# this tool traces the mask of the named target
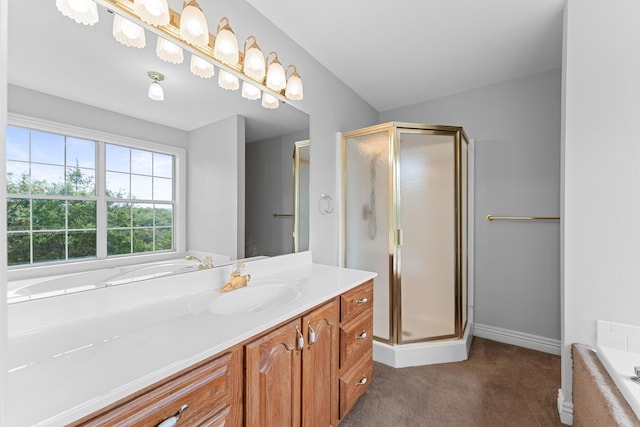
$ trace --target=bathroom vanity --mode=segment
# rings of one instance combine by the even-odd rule
[[[236,426],[285,425],[337,425],[368,386],[372,372],[372,280],[376,273],[312,264],[310,253],[301,253],[247,263],[246,271],[253,276],[248,287],[222,294],[215,291],[227,279],[232,267],[225,267],[137,283],[131,286],[108,288],[61,297],[58,302],[66,315],[52,308],[55,298],[12,305],[10,315],[10,405],[9,422],[13,425],[61,425],[84,426],[121,424],[128,425],[170,426],[179,418],[179,425]],[[260,304],[247,306],[254,296],[259,295]],[[100,311],[91,315],[91,310],[101,306]]]

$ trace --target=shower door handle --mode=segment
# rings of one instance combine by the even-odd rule
[[[396,230],[396,243],[399,247],[400,246],[403,244],[403,232],[401,228],[397,229]]]

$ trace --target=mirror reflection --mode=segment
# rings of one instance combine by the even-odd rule
[[[106,271],[75,280],[50,278],[45,285],[32,286],[23,293],[32,298],[109,285],[131,283],[137,276],[135,264],[145,263],[146,277],[175,274],[197,268],[202,257],[214,255],[214,266],[226,263],[235,258],[286,253],[297,248],[292,241],[293,217],[274,218],[272,213],[308,215],[308,211],[295,210],[291,154],[297,141],[308,139],[308,116],[285,102],[276,110],[265,110],[258,101],[245,100],[239,92],[219,89],[216,78],[199,78],[190,72],[188,59],[178,66],[161,60],[155,55],[156,39],[150,32],[144,49],[128,48],[116,42],[111,34],[113,15],[99,7],[99,22],[92,26],[79,25],[58,13],[54,2],[27,0],[9,3],[9,36],[8,89],[9,130],[7,150],[9,231],[15,232],[10,238],[10,280],[41,276],[45,266],[47,276],[92,269],[90,261],[103,258]],[[193,246],[187,233],[219,219],[209,211],[199,211],[199,203],[185,201],[193,186],[184,170],[189,168],[189,159],[200,156],[194,140],[213,125],[236,115],[245,126],[238,134],[246,144],[246,165],[243,151],[233,169],[247,173],[245,187],[238,189],[237,210],[246,212],[247,218],[227,226],[245,237],[245,245],[234,252]],[[277,243],[278,251],[272,251],[269,245],[252,245],[248,232],[253,213],[265,211],[264,200],[281,203],[266,208],[269,218],[286,231],[287,243]],[[154,101],[148,98],[149,70],[163,74],[164,101]],[[253,173],[269,167],[270,197],[255,197]],[[74,129],[121,136],[124,142],[76,135]],[[180,185],[175,154],[183,150],[183,181]],[[225,180],[211,167],[204,180]],[[150,142],[150,147],[126,146],[129,140]],[[213,143],[219,135],[212,133],[205,136]],[[167,261],[145,257],[151,252]],[[215,199],[217,194],[205,193],[202,198]],[[45,131],[38,128],[42,122],[51,126]],[[308,182],[298,190],[308,192]],[[197,260],[184,259],[190,252]],[[83,265],[64,262],[82,260]],[[95,198],[102,192],[108,199]]]

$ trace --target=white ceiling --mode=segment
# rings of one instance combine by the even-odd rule
[[[560,67],[562,46],[562,12],[565,0],[397,0],[391,1],[371,0],[334,0],[312,1],[288,0],[246,0],[251,4],[378,111],[384,111]]]

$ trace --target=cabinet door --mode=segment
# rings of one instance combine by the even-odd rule
[[[305,331],[306,345],[302,355],[302,407],[303,427],[325,427],[337,425],[338,417],[338,389],[337,376],[338,354],[339,305],[336,299],[303,317],[303,327]]]
[[[300,319],[296,319],[250,343],[245,346],[246,366],[245,388],[246,392],[245,407],[246,426],[275,427],[299,426],[301,422],[300,413],[301,367],[300,351],[297,346],[298,342],[296,328],[301,331],[301,324]]]

